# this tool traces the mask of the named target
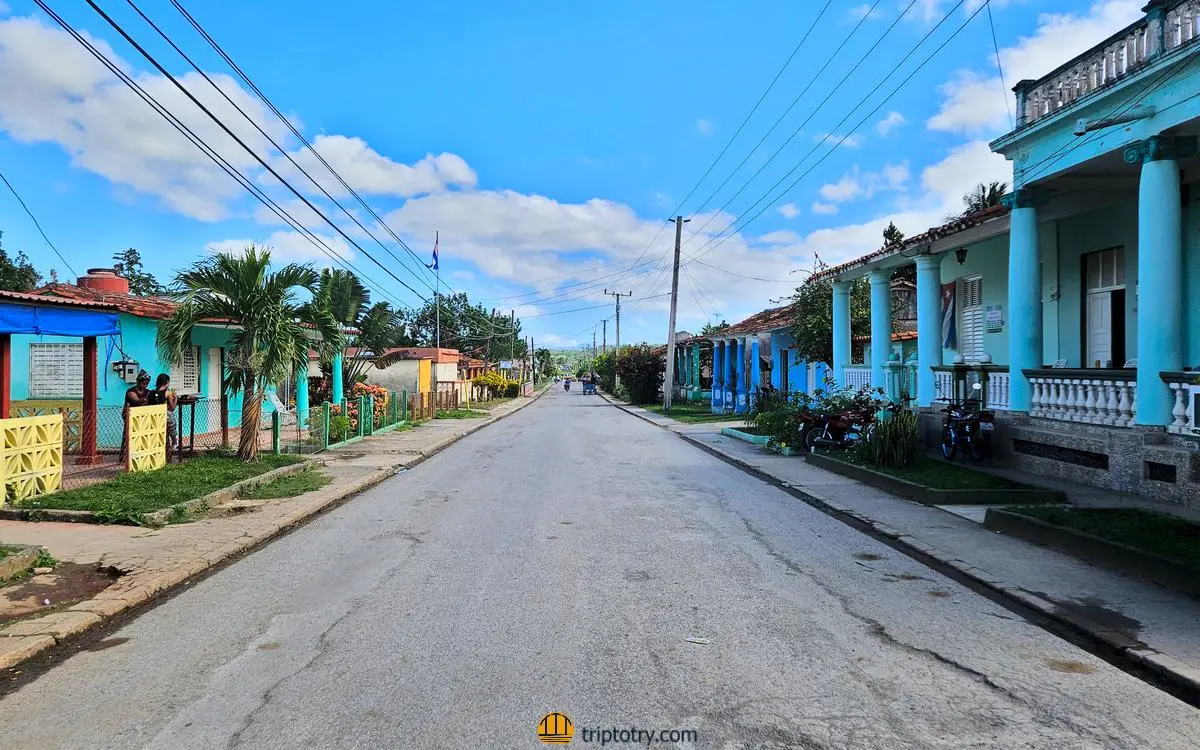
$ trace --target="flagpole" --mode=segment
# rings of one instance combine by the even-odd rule
[[[436,345],[440,350],[440,264],[435,254],[435,283],[436,331]],[[435,253],[438,246],[438,233],[435,231]]]

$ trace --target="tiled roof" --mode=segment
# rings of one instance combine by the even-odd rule
[[[983,224],[991,220],[1009,214],[1009,209],[1003,205],[997,205],[969,215],[956,218],[936,228],[932,228],[921,234],[907,238],[900,243],[884,247],[841,265],[824,269],[810,276],[808,281],[817,281],[836,277],[843,273],[906,250],[926,245],[934,241]]]
[[[387,350],[377,358],[377,365],[386,366],[391,363],[399,360],[430,359],[435,363],[458,363],[460,356],[459,350],[450,348],[422,347],[399,347]],[[348,349],[345,356],[352,357],[355,350]]]
[[[121,312],[140,317],[155,319],[167,319],[177,307],[176,302],[160,297],[139,297],[126,294],[110,293],[69,284],[53,283],[34,290],[33,295],[52,298],[73,300],[77,302],[106,303],[111,305]]]
[[[108,302],[50,297],[41,294],[4,290],[0,290],[0,299],[8,299],[21,302],[28,302],[38,304],[65,305],[74,307],[89,308],[116,309],[116,305]]]
[[[795,314],[797,303],[794,302],[788,305],[764,310],[707,337],[714,340],[729,338],[739,335],[761,333],[790,326]]]
[[[913,341],[917,340],[917,335],[916,331],[900,331],[892,333],[891,340],[895,342]],[[868,334],[855,337],[853,341],[870,343],[871,336]]]

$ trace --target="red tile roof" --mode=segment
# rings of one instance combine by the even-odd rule
[[[891,340],[895,342],[913,341],[917,340],[917,333],[914,331],[901,331],[892,333]],[[860,342],[870,342],[871,336],[868,334],[855,337],[853,341]]]
[[[399,360],[430,359],[435,363],[459,363],[460,353],[458,349],[429,347],[400,347],[389,349],[382,353],[377,359],[377,364],[384,366]],[[346,357],[353,357],[356,350],[347,348]]]
[[[86,308],[116,309],[116,305],[108,302],[49,297],[36,293],[21,292],[5,290],[0,290],[0,299],[9,299],[21,302],[28,302],[36,304],[63,305]]]
[[[36,296],[72,300],[77,302],[106,303],[114,307],[121,312],[140,317],[155,319],[167,319],[177,307],[176,302],[160,297],[140,297],[124,294],[110,293],[69,284],[54,283],[42,287],[31,293]]]
[[[798,303],[794,303],[762,311],[751,316],[720,331],[710,334],[707,338],[715,340],[748,334],[762,333],[790,326],[794,317]]]
[[[983,224],[991,220],[1005,216],[1010,210],[1002,204],[965,216],[957,217],[938,227],[932,228],[921,234],[910,237],[899,243],[884,247],[848,262],[821,270],[809,277],[808,282],[834,278],[843,273],[906,250],[926,245],[934,241]]]

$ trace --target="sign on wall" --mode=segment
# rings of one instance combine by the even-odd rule
[[[509,370],[513,369],[513,360],[501,360],[499,364],[499,369],[505,370]]]
[[[986,332],[991,333],[1001,332],[1004,326],[1003,313],[1003,305],[991,305],[986,307],[986,317],[985,328]]]

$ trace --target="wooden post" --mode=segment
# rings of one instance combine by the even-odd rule
[[[281,419],[280,414],[277,410],[272,412],[272,448],[274,454],[281,454]]]
[[[84,358],[83,367],[83,393],[80,432],[80,454],[75,463],[81,465],[97,464],[100,460],[97,448],[98,411],[98,346],[96,337],[85,337],[83,341]],[[8,335],[5,336],[4,370],[8,370]],[[2,408],[4,416],[8,416],[7,401]],[[7,388],[4,394],[7,398]]]

